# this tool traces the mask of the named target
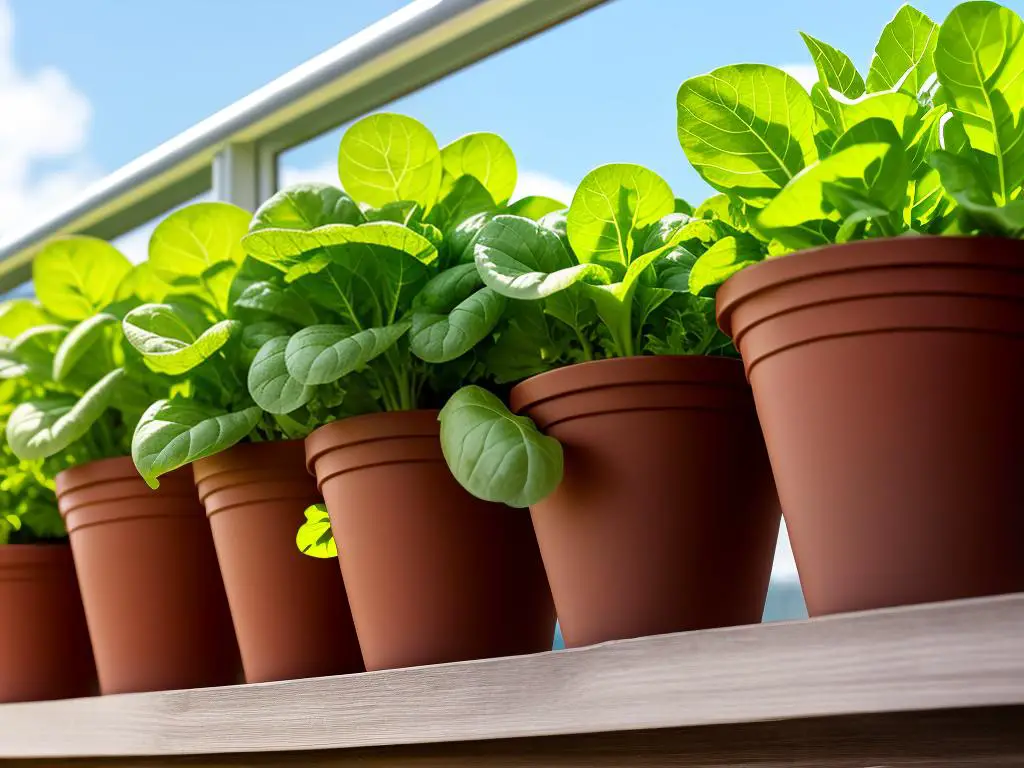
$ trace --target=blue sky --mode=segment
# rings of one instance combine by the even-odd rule
[[[0,240],[79,193],[85,186],[404,4],[399,0],[0,0]],[[606,162],[637,162],[660,172],[680,195],[698,203],[708,190],[687,166],[675,134],[675,93],[683,79],[726,64],[750,60],[783,66],[806,78],[810,69],[799,29],[845,50],[865,72],[879,31],[901,4],[896,0],[774,0],[720,0],[712,4],[685,0],[613,0],[609,4],[388,106],[426,122],[443,144],[469,131],[487,130],[501,133],[517,152],[523,191],[567,196],[587,170]],[[336,179],[335,162],[339,130],[281,156],[282,177],[285,183],[305,178]],[[133,259],[144,258],[148,227],[118,240]],[[948,0],[919,0],[916,5],[939,22],[955,3]],[[792,556],[783,552],[779,573],[792,574]],[[1006,3],[1024,11],[1020,0]]]

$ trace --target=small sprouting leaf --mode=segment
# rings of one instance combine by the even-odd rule
[[[516,201],[508,206],[509,214],[531,219],[536,221],[551,212],[568,209],[566,204],[552,198],[544,196],[527,196]]]
[[[337,557],[338,553],[337,546],[334,538],[328,513],[325,504],[317,504],[307,508],[304,513],[306,520],[298,530],[296,537],[296,544],[301,553],[315,558],[326,559]]]
[[[60,319],[78,321],[91,316],[107,307],[115,298],[119,284],[132,269],[131,262],[113,246],[102,240],[84,236],[71,236],[54,240],[43,248],[33,260],[33,281],[37,297],[48,312]]]
[[[829,88],[839,92],[850,98],[857,98],[865,93],[865,85],[863,79],[853,63],[847,55],[830,45],[807,34],[801,33],[802,38],[811,54],[819,76],[819,81]]]
[[[404,201],[415,202],[427,210],[435,203],[441,185],[442,161],[436,140],[427,128],[412,118],[395,114],[382,113],[368,116],[358,121],[347,130],[341,141],[339,151],[339,176],[345,190],[356,200],[374,207],[380,207],[388,203]]]
[[[348,224],[355,225],[364,223],[365,217],[356,202],[342,190],[327,184],[310,182],[294,185],[279,191],[272,196],[257,209],[249,226],[250,231],[272,228],[277,229],[310,230],[329,224]]]
[[[498,397],[477,386],[467,386],[457,391],[440,412],[442,450],[448,465],[457,481],[470,493],[479,498],[520,508],[539,502],[555,490],[561,481],[563,470],[563,454],[561,444],[553,438],[543,435],[529,418],[512,414]]]
[[[115,369],[91,386],[79,400],[68,396],[57,396],[41,400],[24,402],[17,406],[9,418],[6,429],[7,440],[10,447],[21,460],[26,461],[46,458],[62,451],[85,434],[109,407],[124,373],[124,369]]]
[[[767,204],[792,178],[817,157],[814,135],[815,115],[810,96],[792,76],[774,67],[752,64],[741,64],[721,68],[682,83],[677,98],[679,139],[687,158],[700,175],[715,189],[732,194],[749,203],[759,206]]]
[[[626,267],[635,253],[635,238],[642,229],[674,210],[674,198],[671,188],[660,176],[642,166],[627,164],[612,164],[602,166],[588,173],[580,183],[567,214],[567,237],[579,261]]]
[[[1024,21],[1010,9],[993,2],[981,1],[961,3],[951,11],[939,30],[934,56],[938,77],[943,89],[952,102],[953,111],[962,121],[971,145],[978,154],[985,177],[997,203],[1007,203],[1024,181]]]
[[[517,180],[517,168],[514,155],[508,144],[497,134],[480,132],[465,135],[440,150],[444,173],[442,184],[442,197],[447,193],[446,188],[454,184],[461,176],[473,176],[480,182],[496,203],[503,204],[508,201],[515,189]]]
[[[122,324],[125,336],[131,345],[144,356],[147,366],[159,373],[178,375],[193,369],[209,358],[223,346],[241,326],[240,321],[224,320],[207,327],[204,319],[189,307],[179,304],[148,304],[134,309],[126,315]]]
[[[689,271],[689,290],[694,295],[701,295],[707,288],[719,285],[733,274],[750,265],[762,260],[764,255],[761,249],[749,238],[740,239],[729,236],[718,241],[695,261]]]
[[[237,206],[222,202],[201,202],[189,205],[172,213],[157,225],[149,242],[149,262],[158,278],[172,285],[182,278],[194,280],[200,279],[212,268],[223,263],[240,264],[245,256],[239,241],[248,230],[252,214]]]
[[[94,344],[103,337],[107,327],[118,322],[117,316],[105,313],[100,313],[78,323],[62,340],[54,355],[52,369],[52,376],[55,382],[62,382]]]
[[[313,396],[315,388],[303,384],[289,374],[285,358],[289,339],[286,335],[268,340],[260,348],[248,371],[247,384],[250,395],[259,407],[272,414],[287,414],[306,404]]]
[[[538,299],[558,292],[584,279],[590,279],[599,282],[608,282],[607,270],[598,263],[575,264],[558,235],[540,224],[524,218],[504,215],[494,218],[478,234],[474,248],[477,267],[485,284],[506,297],[517,299]]]
[[[303,385],[312,386],[332,383],[362,368],[389,349],[409,330],[411,323],[407,321],[383,327],[370,328],[355,332],[351,328],[335,325],[317,325],[304,328],[291,337],[286,346],[285,361],[288,374]]]
[[[875,47],[867,80],[867,87],[870,92],[886,91],[897,87],[910,93],[916,95],[935,71],[933,57],[937,38],[938,26],[922,12],[909,5],[903,5],[884,29]]]
[[[136,426],[132,441],[132,458],[141,475],[152,488],[158,488],[157,478],[161,475],[205,457],[210,456],[230,448],[248,435],[260,420],[261,410],[253,406],[236,412],[225,412],[194,401],[175,398],[155,402],[147,409]]]
[[[456,359],[474,347],[490,334],[499,322],[506,304],[506,298],[487,287],[480,289],[459,303],[446,314],[432,313],[414,313],[410,337],[410,346],[414,355],[429,363],[443,363]]]

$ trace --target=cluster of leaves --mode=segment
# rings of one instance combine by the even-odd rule
[[[14,300],[4,305],[0,331],[0,377],[10,385],[8,402],[14,406],[6,420],[5,432],[9,448],[21,461],[33,461],[69,455],[77,463],[124,455],[128,452],[132,430],[141,413],[159,390],[160,382],[148,372],[122,334],[120,320],[158,285],[147,265],[133,266],[122,254],[106,242],[91,237],[77,236],[54,240],[42,249],[33,262],[33,279],[38,301]]]
[[[379,113],[359,121],[344,134],[339,151],[339,176],[343,189],[325,184],[301,184],[279,192],[258,209],[241,244],[248,254],[274,272],[314,316],[296,328],[283,326],[261,346],[248,372],[248,390],[256,404],[304,432],[340,417],[382,410],[390,411],[439,406],[463,381],[503,380],[512,366],[543,371],[549,364],[541,347],[524,350],[503,369],[496,365],[509,323],[508,301],[479,277],[473,259],[473,244],[486,221],[509,212],[540,218],[565,205],[549,198],[531,197],[509,202],[517,181],[516,161],[508,145],[497,135],[474,132],[440,149],[430,130],[409,117]]]
[[[245,384],[248,370],[263,343],[286,328],[317,321],[315,311],[285,284],[280,272],[246,256],[240,245],[253,215],[228,203],[200,202],[175,211],[158,225],[150,240],[148,265],[166,288],[124,316],[123,332],[151,374],[163,380],[167,395],[152,402],[139,419],[130,448],[137,470],[150,485],[157,488],[159,476],[245,441],[254,442],[304,436],[304,431],[291,422],[264,411],[250,397]]]
[[[733,254],[705,254],[691,269],[691,291],[703,294],[749,263],[802,249],[865,238],[911,234],[986,234],[1015,238],[1024,237],[1024,26],[1015,12],[987,0],[959,4],[940,26],[914,7],[905,4],[881,32],[866,80],[844,53],[804,33],[803,37],[820,77],[809,93],[786,72],[762,64],[731,65],[683,82],[677,97],[679,138],[687,159],[708,183],[726,196],[721,220],[746,236]]]

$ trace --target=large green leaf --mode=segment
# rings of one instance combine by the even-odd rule
[[[940,27],[935,54],[935,63],[939,79],[956,113],[961,119],[972,147],[978,152],[980,164],[997,203],[1007,203],[1024,181],[1024,23],[1016,13],[994,2],[982,1],[960,3],[950,14]]]
[[[886,143],[869,143],[850,146],[809,167],[780,193],[759,215],[758,224],[761,229],[783,243],[795,248],[802,248],[828,244],[832,238],[818,224],[824,220],[837,220],[841,217],[825,196],[825,184],[844,182],[856,189],[867,189],[869,182],[867,178],[873,167],[879,167],[887,154],[894,151],[894,145]],[[894,188],[898,188],[898,180],[885,179]],[[906,178],[901,189],[906,193]]]
[[[496,205],[491,195],[481,182],[472,176],[462,176],[446,189],[442,198],[430,213],[429,220],[445,231],[450,231],[463,221],[475,215],[496,210]]]
[[[496,203],[503,204],[508,201],[515,189],[517,180],[517,168],[514,155],[508,144],[497,134],[480,132],[465,135],[443,148],[441,153],[444,175],[441,193],[443,197],[460,176],[473,176],[480,182]]]
[[[926,15],[910,5],[903,5],[885,27],[875,47],[867,80],[868,91],[875,92],[891,90],[897,87],[915,95],[920,91],[935,70],[933,55],[936,45],[938,26]]]
[[[362,368],[392,347],[409,330],[411,323],[404,321],[390,326],[369,328],[354,332],[351,328],[335,325],[318,325],[305,328],[293,335],[286,344],[285,363],[289,375],[300,383],[310,386],[332,383]]]
[[[32,327],[49,322],[47,316],[38,302],[30,299],[11,299],[0,303],[0,338],[7,338],[12,339]]]
[[[559,292],[584,279],[607,283],[609,278],[606,268],[596,263],[575,264],[566,250],[561,240],[555,233],[538,223],[521,217],[503,215],[494,218],[478,234],[475,246],[475,257],[480,276],[488,287],[509,298],[518,299],[538,299]]]
[[[417,313],[413,315],[410,342],[411,351],[424,361],[437,364],[451,361],[466,353],[492,333],[501,318],[507,299],[491,289],[484,287],[459,303],[446,314],[432,313]]]
[[[108,408],[124,375],[124,369],[115,369],[99,380],[77,401],[73,397],[61,396],[22,403],[15,408],[7,423],[6,434],[8,443],[17,456],[23,460],[43,459],[62,451],[84,435]]]
[[[678,136],[685,154],[698,173],[715,189],[732,194],[754,205],[764,205],[799,172],[818,157],[814,140],[815,116],[810,97],[793,77],[775,67],[753,64],[741,64],[719,68],[708,74],[685,81],[679,89],[677,100]]]
[[[437,258],[437,248],[429,240],[406,226],[383,220],[355,226],[342,224],[328,225],[306,231],[283,229],[265,229],[252,232],[243,239],[244,248],[252,256],[296,276],[319,271],[330,261],[329,252],[359,245],[391,249],[407,254],[424,264],[431,264]],[[316,264],[311,267],[304,266],[315,260]]]
[[[467,264],[458,264],[436,275],[428,281],[414,299],[414,309],[428,313],[446,313],[484,285],[474,262]]]
[[[240,264],[244,256],[240,240],[248,231],[251,214],[240,207],[224,202],[202,202],[189,205],[172,213],[157,225],[149,242],[149,262],[158,277],[171,285],[183,278],[191,282],[203,278],[211,268],[223,263]]]
[[[100,313],[78,323],[62,340],[54,355],[52,369],[52,376],[55,382],[62,382],[95,344],[104,337],[106,329],[111,325],[118,322],[117,316],[105,313]]]
[[[543,435],[529,418],[512,414],[498,398],[480,387],[468,386],[457,391],[440,412],[442,450],[447,463],[457,481],[469,492],[478,498],[518,508],[527,507],[542,500],[555,490],[561,481],[563,472],[563,454],[561,444],[553,438]]]
[[[220,321],[208,327],[204,319],[189,307],[178,304],[146,304],[126,314],[122,326],[128,342],[144,356],[147,365],[156,372],[172,375],[182,374],[195,368],[223,347],[235,332],[241,329],[241,323],[233,320]]]
[[[574,252],[581,262],[591,262],[625,268],[634,256],[636,248],[635,238],[646,227],[674,210],[674,198],[671,188],[660,176],[641,166],[629,164],[612,164],[602,166],[588,173],[580,183],[567,214],[567,236]]]
[[[84,236],[71,236],[52,241],[41,250],[33,261],[33,282],[37,297],[48,312],[61,319],[78,321],[91,316],[107,307],[115,298],[119,284],[132,269],[131,263],[116,248],[102,240]]]
[[[838,134],[848,131],[863,122],[874,119],[883,118],[892,123],[900,135],[913,135],[919,124],[918,118],[923,110],[916,99],[910,94],[901,91],[866,94],[856,99],[848,99],[839,94],[830,94],[835,102],[838,121],[834,128]]]
[[[325,504],[317,504],[309,507],[304,511],[306,520],[298,530],[296,537],[296,544],[301,553],[315,558],[326,559],[337,557],[338,553],[337,546],[334,538],[328,513]]]
[[[368,116],[358,121],[346,131],[341,141],[339,151],[339,175],[344,188],[356,201],[377,207],[393,202],[412,201],[429,210],[437,198],[441,183],[442,161],[436,140],[427,128],[417,121],[405,116],[383,113]]]
[[[819,81],[829,88],[839,92],[850,98],[857,98],[865,93],[865,85],[863,79],[853,63],[848,56],[830,45],[807,34],[801,32],[801,36],[810,52],[819,76]]]
[[[68,329],[63,325],[45,323],[27,329],[14,338],[5,341],[0,359],[0,379],[11,379],[27,376],[40,383],[46,383],[52,376],[54,358],[59,346],[68,334]]]
[[[313,324],[317,322],[317,315],[310,305],[301,298],[294,290],[271,281],[259,281],[249,284],[233,302],[234,308],[253,311],[280,318],[301,325]]]
[[[254,406],[235,412],[226,412],[189,400],[175,398],[154,402],[142,416],[135,430],[132,441],[132,457],[140,474],[152,488],[157,488],[159,476],[200,459],[223,451],[233,446],[249,434],[261,418],[261,410]]]
[[[115,297],[115,301],[122,302],[157,303],[164,300],[169,288],[156,274],[150,262],[144,262],[134,266],[130,272],[123,278],[118,287]]]
[[[746,267],[763,259],[763,253],[754,240],[747,238],[740,239],[729,236],[718,241],[695,261],[689,271],[689,290],[694,295],[699,295],[710,287],[719,285],[733,274]]]
[[[348,224],[355,225],[364,223],[365,218],[356,202],[342,190],[327,184],[311,182],[294,185],[277,192],[258,208],[249,226],[250,231],[265,229],[284,229],[307,230],[330,224]]]
[[[259,350],[248,371],[247,384],[250,395],[259,407],[272,414],[287,414],[299,408],[310,401],[315,391],[314,387],[304,385],[289,374],[286,362],[286,354],[289,338],[284,335],[265,342]]]
[[[527,196],[516,201],[508,206],[509,214],[531,219],[538,220],[547,214],[556,211],[568,209],[566,204],[552,198],[544,196]]]

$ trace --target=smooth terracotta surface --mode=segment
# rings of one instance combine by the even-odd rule
[[[718,292],[718,320],[742,353],[768,447],[809,612],[813,615],[1011,592],[1024,590],[1024,518],[1021,499],[1020,465],[1024,441],[1024,242],[985,238],[904,237],[855,243],[805,252],[758,264],[731,277]]]
[[[622,638],[761,622],[780,521],[779,507],[750,393],[739,361],[705,357],[636,357],[583,363],[538,375],[514,387],[510,399],[513,410],[529,417],[564,446],[565,478],[553,494],[530,509],[567,647],[573,647]]]
[[[68,698],[87,696],[96,692],[96,675],[70,549],[67,544],[0,545],[0,607],[3,617],[0,627],[0,703]]]
[[[341,674],[362,671],[362,662],[337,559],[317,559],[302,554],[295,544],[296,532],[305,520],[304,509],[321,501],[315,481],[306,470],[303,440],[281,442],[244,444],[196,462],[193,467],[197,489],[210,523],[248,683]]]
[[[306,440],[307,460],[327,503],[356,630],[367,670],[375,670],[544,651],[551,649],[555,619],[551,597],[527,512],[484,502],[469,495],[454,481],[441,455],[437,410],[364,415],[329,424],[312,433]]]
[[[102,694],[214,686],[240,681],[240,660],[210,532],[189,467],[162,476],[159,490],[150,490],[127,457],[97,461],[61,472],[56,479],[58,501],[69,533]]]

